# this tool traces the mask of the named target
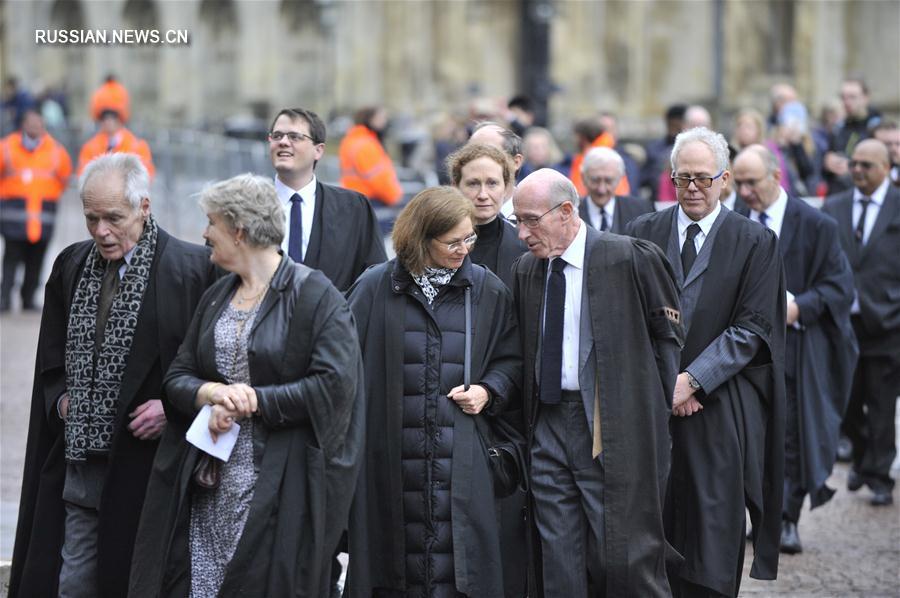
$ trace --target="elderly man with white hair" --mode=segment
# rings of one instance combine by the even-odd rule
[[[137,154],[119,153],[101,155],[87,165],[80,182],[80,192],[89,239],[66,247],[56,259],[46,287],[36,363],[25,464],[9,596],[126,596],[133,547],[147,483],[161,434],[174,434],[163,408],[163,376],[175,356],[200,297],[216,276],[205,247],[180,241],[166,233],[152,216],[148,173]]]
[[[655,211],[653,204],[648,200],[628,195],[616,196],[615,192],[620,180],[625,174],[625,164],[619,153],[608,147],[595,147],[587,152],[581,167],[582,179],[588,191],[587,196],[580,202],[579,211],[581,219],[598,230],[623,234],[627,224],[642,214]]]
[[[775,233],[719,205],[724,186],[731,177],[727,142],[721,134],[699,126],[677,135],[671,155],[672,178],[679,204],[663,211],[639,217],[627,227],[630,235],[656,243],[668,256],[680,291],[681,315],[686,334],[672,401],[672,463],[665,508],[667,541],[685,558],[679,567],[670,562],[669,579],[675,598],[738,596],[745,549],[745,508],[749,510],[753,528],[754,557],[750,575],[758,579],[775,579],[777,572],[783,495],[785,391],[784,364],[786,314],[783,266]]]

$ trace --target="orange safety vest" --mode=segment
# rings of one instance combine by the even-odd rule
[[[576,187],[579,196],[584,197],[587,193],[587,189],[583,182],[581,172],[581,168],[585,155],[587,151],[577,154],[573,159],[570,174],[570,179]],[[615,144],[615,140],[610,133],[604,132],[593,141],[589,149],[595,147],[605,147],[614,148]],[[618,196],[630,195],[630,185],[626,177],[623,175],[616,188],[614,194]]]
[[[118,81],[113,81],[104,83],[92,95],[90,107],[91,115],[94,120],[98,120],[103,111],[108,110],[114,110],[119,114],[123,123],[128,122],[130,115],[130,103],[129,94],[126,88]]]
[[[34,151],[28,151],[22,143],[22,133],[16,132],[0,140],[0,228],[4,237],[17,240],[26,240],[33,244],[51,237],[58,200],[65,189],[67,181],[72,172],[71,160],[64,147],[49,135],[45,133]]]
[[[357,191],[369,198],[390,205],[396,204],[402,199],[403,193],[393,163],[381,144],[376,134],[364,125],[355,125],[345,135],[339,147],[339,159],[341,172],[340,185],[345,188]]]
[[[88,163],[95,158],[106,153],[132,153],[138,155],[146,168],[151,178],[155,175],[155,171],[150,150],[146,141],[136,136],[127,129],[123,128],[119,131],[119,143],[109,151],[109,136],[101,131],[87,141],[80,150],[77,174],[80,176]]]

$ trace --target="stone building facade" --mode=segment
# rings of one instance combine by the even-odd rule
[[[89,94],[109,71],[117,74],[132,92],[133,111],[144,125],[212,127],[230,115],[254,110],[262,115],[285,105],[309,106],[323,114],[348,113],[361,104],[378,103],[414,119],[463,105],[475,96],[503,98],[521,90],[523,49],[534,42],[522,33],[524,19],[538,20],[549,32],[546,78],[553,91],[548,106],[549,119],[556,127],[601,109],[615,111],[634,135],[653,134],[666,105],[676,101],[704,103],[721,119],[747,104],[766,109],[768,88],[776,81],[792,81],[813,113],[836,94],[843,75],[858,73],[870,83],[872,102],[888,112],[900,112],[900,0],[174,0],[10,0],[0,4],[0,70],[29,86],[62,84],[69,96],[73,114],[86,119]],[[56,45],[35,43],[35,30],[129,29],[188,30],[190,45]]]

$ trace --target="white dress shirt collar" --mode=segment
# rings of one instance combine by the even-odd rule
[[[874,191],[870,197],[871,201],[880,207],[883,203],[889,187],[890,181],[887,176],[880,186]],[[865,196],[858,188],[854,187],[853,200],[855,203]]]
[[[574,239],[566,249],[561,256],[569,265],[582,270],[584,261],[586,244],[586,224],[582,221],[579,226],[579,230]]]
[[[786,191],[782,188],[779,188],[780,192],[779,196],[765,211],[767,218],[766,226],[774,232],[780,238],[780,232],[783,224],[788,198]],[[750,219],[760,223],[760,212],[751,209],[750,215]]]
[[[600,230],[602,220],[601,209],[606,215],[608,230],[612,228],[616,200],[615,195],[601,208],[595,204],[588,194],[584,199],[587,203],[589,216],[596,229]]]
[[[279,179],[276,174],[275,181],[275,186],[278,197],[281,202],[285,216],[285,229],[281,247],[284,253],[287,254],[289,245],[290,227],[291,197],[296,193],[300,195],[301,199],[302,227],[302,254],[305,260],[309,242],[312,232],[315,213],[317,179],[315,174],[308,183],[299,190],[294,190]]]

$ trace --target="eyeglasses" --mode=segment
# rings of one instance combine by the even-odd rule
[[[849,160],[849,168],[852,169],[858,167],[863,169],[868,170],[874,167],[875,163],[869,161],[857,160]]]
[[[435,238],[434,240],[445,246],[448,252],[453,253],[460,250],[464,244],[467,248],[471,248],[475,243],[477,239],[477,234],[474,233],[460,241],[448,242]]]
[[[597,185],[604,184],[609,187],[617,185],[620,178],[612,177],[584,177],[584,183],[591,185]]]
[[[520,217],[513,214],[509,217],[508,221],[514,226],[518,227],[518,225],[522,224],[531,229],[536,228],[539,224],[541,219],[553,211],[562,206],[565,202],[563,202],[551,208],[538,217]]]
[[[719,178],[724,174],[724,169],[715,175],[711,177],[707,176],[692,177],[684,176],[672,176],[671,179],[675,187],[680,188],[688,188],[693,181],[697,188],[711,188],[713,181]]]
[[[315,144],[315,140],[310,136],[302,133],[292,132],[273,131],[268,134],[268,140],[275,142],[279,142],[286,136],[290,142],[295,144],[304,139],[308,139]]]

